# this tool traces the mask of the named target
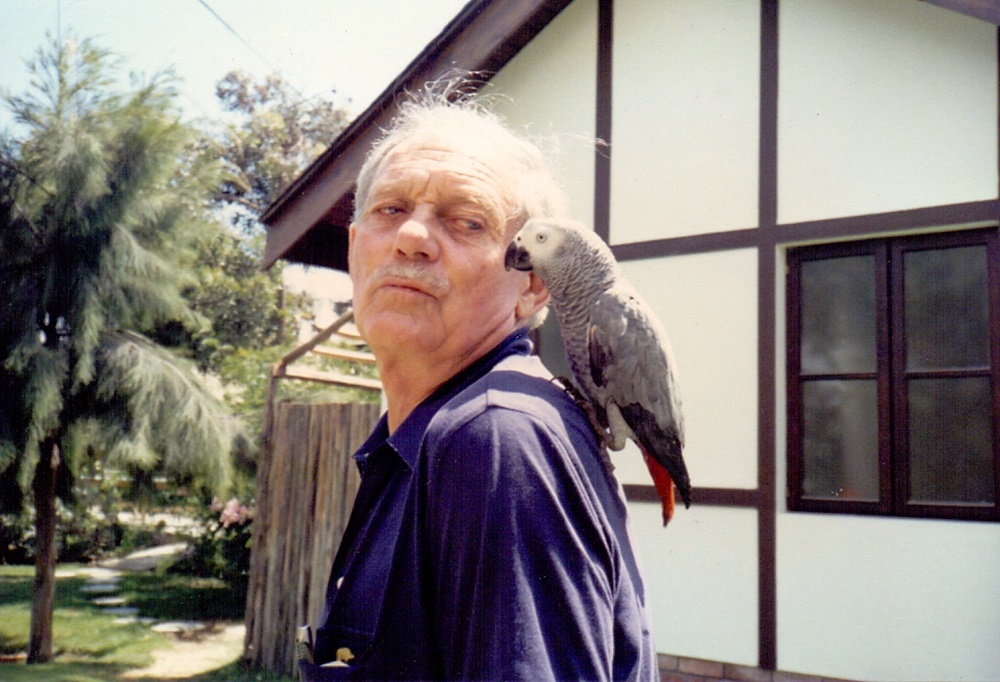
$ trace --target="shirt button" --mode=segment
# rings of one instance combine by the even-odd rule
[[[337,579],[336,583],[336,587],[339,591],[344,581],[344,576],[342,576]]]

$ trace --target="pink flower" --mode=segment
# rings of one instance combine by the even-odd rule
[[[222,510],[219,519],[223,527],[227,528],[235,524],[243,524],[249,517],[249,509],[244,505],[240,504],[239,500],[234,497],[228,501]]]

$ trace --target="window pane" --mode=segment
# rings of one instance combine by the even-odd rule
[[[877,387],[875,381],[811,381],[803,383],[804,421],[804,468],[803,497],[815,499],[842,499],[860,501],[878,501],[878,428]]]
[[[875,301],[875,269],[873,256],[867,255],[809,261],[802,262],[802,304],[801,371],[806,374],[873,372],[876,366]]]
[[[910,501],[920,503],[994,503],[994,480],[990,381],[984,378],[921,379],[909,381]]]
[[[978,246],[906,252],[904,261],[907,367],[911,370],[970,367],[984,367],[989,365],[987,270],[986,246]]]

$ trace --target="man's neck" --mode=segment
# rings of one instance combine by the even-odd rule
[[[423,402],[429,397],[442,385],[481,357],[483,353],[463,358],[446,358],[416,356],[411,353],[396,355],[376,352],[377,364],[388,407],[388,426],[391,433]]]
[[[497,338],[484,339],[484,343],[465,356],[453,356],[443,359],[439,357],[426,357],[409,353],[380,352],[373,348],[388,407],[387,422],[391,434],[412,412],[441,386],[491,352],[504,340],[505,335]]]

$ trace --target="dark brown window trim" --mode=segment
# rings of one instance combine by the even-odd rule
[[[896,238],[890,237],[799,248],[788,251],[787,306],[788,487],[787,503],[790,511],[879,515],[887,516],[985,521],[1000,521],[1000,366],[1000,333],[998,319],[1000,315],[1000,242],[994,227]],[[909,464],[900,453],[906,451],[908,417],[904,398],[905,381],[920,374],[903,370],[902,353],[890,349],[891,329],[903,330],[902,254],[908,251],[954,247],[983,244],[987,250],[990,309],[990,369],[975,368],[931,372],[935,376],[989,376],[992,380],[994,471],[994,505],[932,504],[908,503],[905,498],[908,488]],[[879,500],[871,502],[804,498],[802,488],[803,478],[801,446],[803,440],[801,388],[806,382],[824,379],[821,375],[801,376],[799,368],[801,264],[807,260],[871,254],[876,263],[877,367],[872,377],[877,381],[879,420],[878,450]],[[848,375],[838,374],[835,378],[850,379]]]

